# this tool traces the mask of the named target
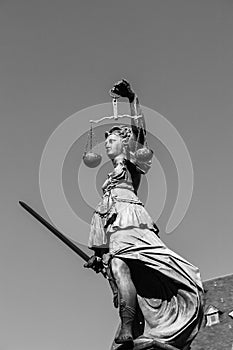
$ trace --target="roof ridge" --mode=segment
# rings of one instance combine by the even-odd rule
[[[205,282],[217,279],[229,276],[233,276],[233,273],[229,273],[229,274],[219,276],[204,280],[203,282]]]
[[[209,309],[213,309],[213,313],[217,312],[221,314],[224,312],[219,308],[217,307],[212,303],[213,304],[206,305],[205,309],[204,310],[204,314],[207,315],[209,314],[207,313],[211,310]]]

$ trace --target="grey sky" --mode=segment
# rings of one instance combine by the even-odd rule
[[[194,191],[190,207],[183,221],[172,235],[161,235],[162,239],[173,249],[200,267],[204,279],[233,272],[232,255],[233,164],[232,159],[233,106],[232,102],[233,82],[233,21],[233,2],[228,0],[195,0],[117,1],[69,1],[2,0],[0,4],[0,71],[1,75],[0,92],[1,212],[0,272],[2,287],[0,326],[2,331],[0,349],[7,350],[74,350],[80,348],[102,350],[109,349],[118,321],[118,316],[111,303],[111,294],[106,282],[99,276],[82,268],[83,262],[25,213],[17,204],[18,200],[25,200],[47,218],[40,196],[38,180],[40,159],[47,140],[56,127],[69,116],[86,107],[109,101],[108,90],[114,82],[124,77],[131,81],[139,96],[142,104],[159,112],[176,127],[188,147],[194,167]]]

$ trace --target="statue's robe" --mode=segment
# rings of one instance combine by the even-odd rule
[[[158,229],[136,194],[136,188],[139,184],[141,174],[147,172],[151,164],[125,161],[116,164],[113,172],[108,177],[103,186],[104,195],[102,200],[97,207],[92,219],[89,241],[89,247],[93,249],[109,247],[109,263],[113,257],[122,259],[129,265],[131,276],[137,291],[138,308],[134,328],[135,338],[153,339],[169,345],[173,345],[179,349],[187,349],[197,333],[202,319],[203,311],[202,300],[203,290],[199,269],[168,248],[161,240],[158,235]]]

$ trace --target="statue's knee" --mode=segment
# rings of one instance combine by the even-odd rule
[[[111,266],[112,272],[115,278],[120,274],[121,267],[121,263],[120,259],[114,258],[111,261]]]
[[[125,265],[124,261],[121,261],[123,260],[117,258],[113,258],[111,262],[111,267],[113,275],[116,280],[120,280],[118,279],[122,278],[122,274],[124,273],[125,268],[124,264]]]
[[[116,280],[117,281],[121,280],[125,276],[129,274],[129,269],[126,263],[122,260],[118,258],[113,258],[111,262],[111,267],[113,275]]]

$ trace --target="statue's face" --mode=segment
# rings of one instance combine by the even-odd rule
[[[114,159],[117,156],[123,153],[124,144],[123,144],[121,136],[120,136],[116,134],[110,134],[105,141],[105,145],[106,151],[107,154],[110,159]]]

